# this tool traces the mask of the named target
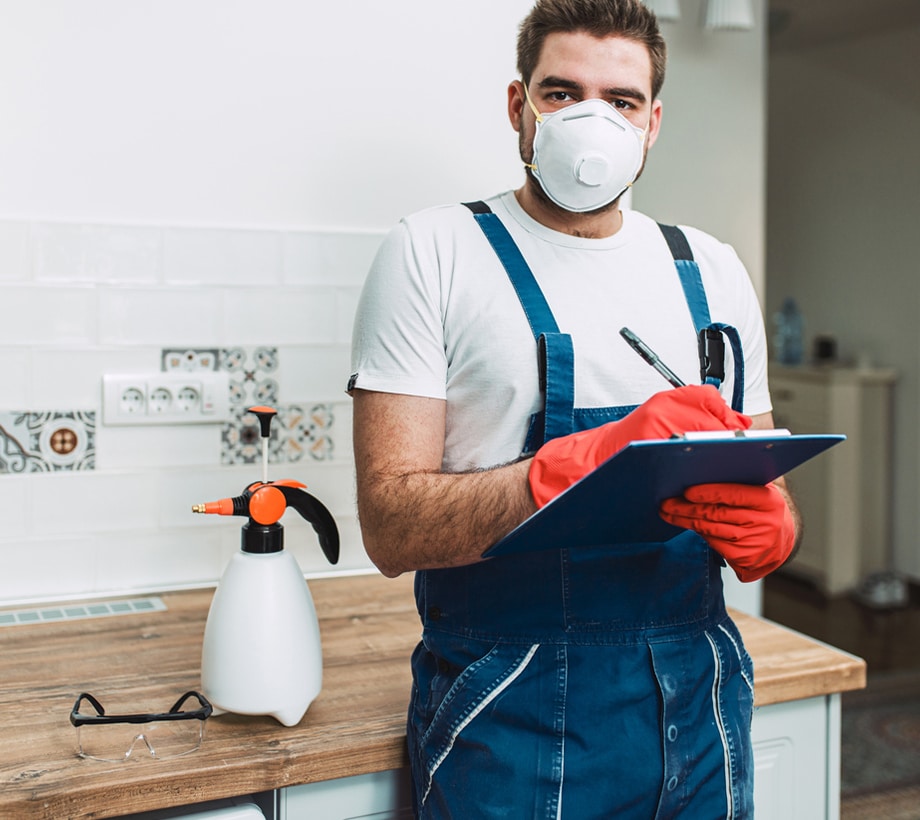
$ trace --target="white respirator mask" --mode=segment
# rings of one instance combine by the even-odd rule
[[[533,142],[533,161],[528,166],[544,191],[553,202],[565,210],[578,213],[596,210],[614,201],[634,182],[642,167],[647,130],[636,127],[609,103],[600,99],[588,99],[548,114],[541,114],[531,101],[525,85],[525,96],[536,117],[536,130]]]

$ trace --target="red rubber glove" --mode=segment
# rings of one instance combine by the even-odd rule
[[[701,535],[713,549],[722,555],[742,582],[756,581],[775,570],[785,562],[795,546],[796,534],[793,516],[782,492],[773,484],[758,486],[735,484],[704,484],[687,488],[682,497],[667,499],[661,504],[660,516],[670,524],[695,531]]]
[[[531,491],[537,506],[541,507],[632,441],[666,438],[691,431],[746,430],[752,423],[751,418],[731,409],[712,385],[684,386],[655,394],[623,419],[588,430],[554,439],[543,445],[534,456],[529,475]]]

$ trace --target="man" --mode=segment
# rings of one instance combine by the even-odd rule
[[[732,250],[697,230],[662,228],[643,215],[619,209],[619,196],[638,175],[661,126],[665,47],[654,17],[638,0],[539,0],[520,28],[517,79],[508,88],[508,110],[528,172],[523,187],[483,202],[430,209],[402,220],[385,241],[365,285],[355,327],[352,379],[359,514],[367,553],[386,576],[416,570],[416,596],[424,632],[412,660],[414,681],[407,729],[416,813],[431,818],[747,817],[752,813],[751,715],[754,673],[736,628],[725,613],[720,572],[724,558],[744,581],[759,578],[788,559],[797,538],[796,516],[783,486],[702,485],[662,504],[664,520],[686,529],[669,541],[553,550],[482,560],[482,553],[544,504],[629,442],[691,431],[772,427],[762,317],[745,270]],[[708,373],[707,384],[671,389],[617,335],[624,324],[635,330],[687,384],[700,380],[699,331],[726,339],[725,373]]]

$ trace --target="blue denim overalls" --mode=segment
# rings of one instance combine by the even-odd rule
[[[738,632],[724,609],[719,556],[694,532],[686,531],[665,543],[617,544],[599,548],[553,550],[501,557],[461,568],[419,571],[414,584],[424,634],[412,657],[413,687],[407,727],[416,814],[424,818],[531,818],[587,820],[594,818],[746,818],[752,816],[753,767],[750,733],[753,698],[753,669]],[[621,418],[634,407],[575,408],[572,340],[559,330],[535,280],[498,218],[482,202],[470,206],[509,274],[538,341],[545,410],[532,418],[524,453],[532,452],[545,440]],[[698,329],[710,323],[698,269],[682,233],[664,227]],[[738,353],[736,348],[736,403],[740,403]]]

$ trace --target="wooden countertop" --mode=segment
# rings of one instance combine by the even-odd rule
[[[405,721],[410,683],[409,656],[421,633],[412,596],[412,576],[392,580],[370,575],[309,581],[321,623],[324,658],[324,689],[298,726],[286,729],[271,718],[227,715],[209,719],[203,747],[187,757],[164,761],[144,760],[112,764],[78,758],[75,753],[75,732],[67,716],[81,690],[97,695],[110,713],[165,710],[186,690],[200,687],[200,649],[211,590],[160,595],[169,609],[163,612],[0,628],[0,818],[99,818],[258,792],[294,785],[405,766]],[[865,662],[762,619],[733,612],[755,663],[757,706],[864,687]]]

